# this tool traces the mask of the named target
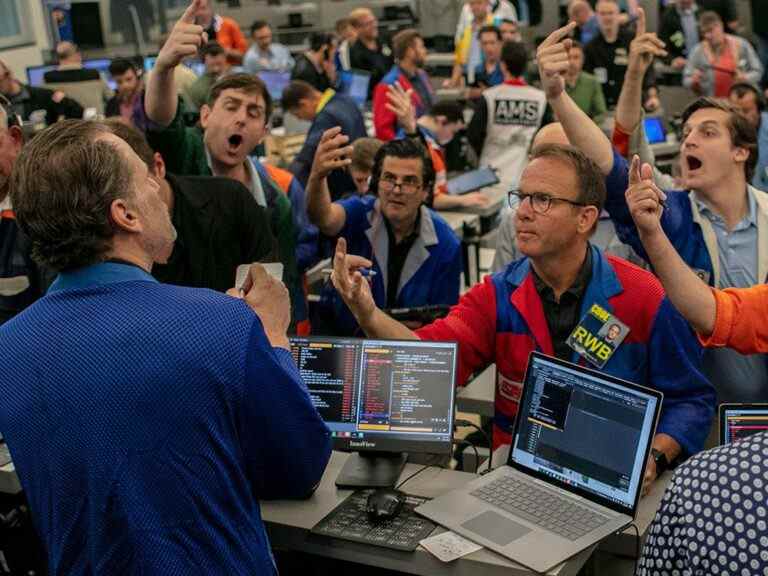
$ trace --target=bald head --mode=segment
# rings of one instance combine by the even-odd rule
[[[533,150],[541,146],[554,144],[566,146],[571,145],[561,123],[551,123],[542,127],[537,133],[534,138],[531,149]]]
[[[56,47],[56,52],[58,60],[60,64],[76,64],[81,62],[82,58],[77,46],[73,43],[68,41],[62,41]]]

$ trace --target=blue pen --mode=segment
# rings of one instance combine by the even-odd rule
[[[377,275],[378,273],[377,271],[367,268],[358,268],[357,270],[362,276],[367,278],[371,278]],[[322,270],[322,274],[327,275],[332,274],[333,270],[332,268],[326,268]]]

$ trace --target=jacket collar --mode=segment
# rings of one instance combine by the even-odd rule
[[[523,77],[514,77],[513,78],[507,79],[504,80],[503,84],[507,85],[516,86],[527,86],[527,84]]]
[[[417,272],[430,255],[428,248],[438,244],[438,239],[431,213],[427,206],[421,205],[420,226],[418,235],[409,252],[401,272],[398,288],[398,295],[407,283]],[[387,276],[388,268],[388,237],[383,215],[380,208],[380,200],[376,199],[373,210],[369,214],[370,226],[365,232],[370,244],[379,269],[385,289],[388,284]]]
[[[157,283],[156,279],[139,267],[134,265],[112,262],[103,262],[98,264],[60,273],[47,292],[52,293],[67,290],[85,289],[119,283],[137,281],[143,281]]]
[[[504,279],[510,287],[510,302],[524,319],[539,348],[546,354],[554,354],[551,338],[543,311],[543,306],[535,287],[529,258],[524,258],[511,264],[504,275]],[[590,243],[589,248],[592,252],[592,275],[583,297],[581,315],[585,314],[591,304],[597,304],[612,313],[613,309],[609,303],[609,299],[623,292],[623,288],[613,268],[601,250]]]

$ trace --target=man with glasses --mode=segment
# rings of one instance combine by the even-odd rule
[[[343,239],[337,243],[332,281],[365,333],[371,337],[452,341],[459,342],[459,383],[463,385],[469,377],[495,362],[498,370],[493,440],[494,448],[509,443],[529,354],[534,350],[586,365],[587,361],[566,342],[588,312],[599,308],[611,315],[603,323],[623,324],[628,331],[601,369],[610,374],[660,390],[665,394],[661,417],[646,470],[645,489],[670,463],[701,450],[715,406],[715,392],[701,370],[701,349],[686,322],[669,302],[655,276],[621,259],[606,254],[589,242],[607,194],[599,167],[573,146],[547,145],[535,149],[515,191],[510,194],[518,207],[514,215],[517,245],[524,256],[468,291],[446,317],[414,332],[381,312],[360,270],[370,264],[358,256],[348,255]]]
[[[371,195],[352,197],[332,203],[326,179],[331,170],[350,165],[352,152],[348,137],[335,127],[324,132],[318,147],[307,189],[309,216],[324,235],[343,238],[349,243],[350,251],[371,267],[369,289],[376,306],[387,308],[419,307],[431,305],[452,305],[458,301],[462,259],[460,243],[446,222],[425,205],[434,181],[434,170],[427,152],[419,141],[412,139],[394,140],[384,144],[375,157],[370,186]],[[355,335],[360,332],[357,322],[337,293],[329,285],[323,292],[321,306],[323,320],[339,335]]]

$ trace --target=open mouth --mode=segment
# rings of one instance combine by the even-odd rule
[[[690,156],[686,156],[685,160],[686,160],[688,171],[694,171],[700,169],[702,166],[702,161],[696,157]]]
[[[239,134],[232,134],[228,139],[228,143],[231,150],[237,150],[243,142],[243,137]]]

